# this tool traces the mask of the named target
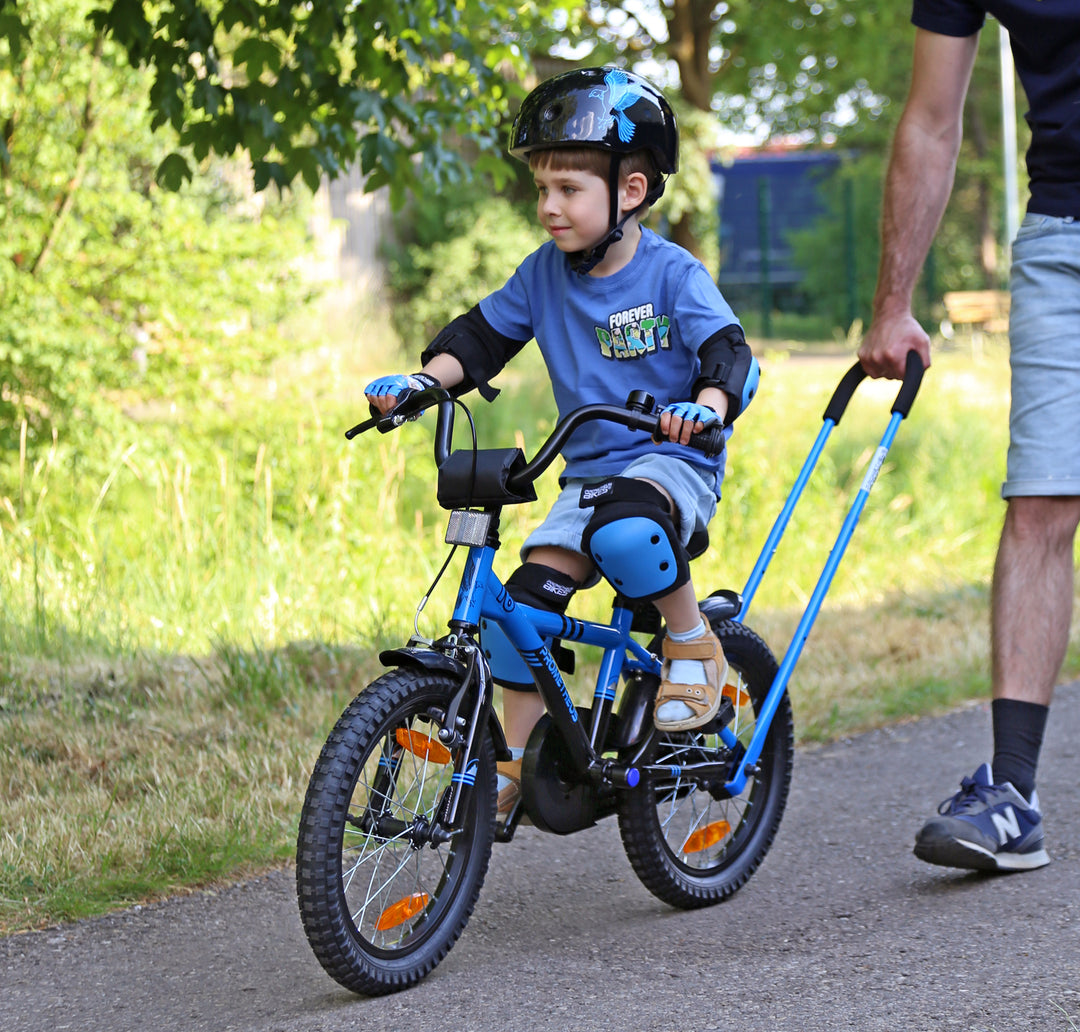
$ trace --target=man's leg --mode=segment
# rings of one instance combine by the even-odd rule
[[[1035,787],[1035,776],[1050,702],[1068,643],[1073,597],[1073,540],[1080,516],[1080,409],[1076,402],[1080,384],[1080,222],[1028,212],[1012,247],[1009,333],[1011,377],[1007,471],[1002,493],[1009,503],[995,566],[991,615],[994,757],[961,782],[961,790],[939,806],[939,816],[926,824],[916,838],[915,855],[935,864],[996,871],[1033,869],[1050,862],[1043,846],[1042,817]]]
[[[1039,868],[1050,861],[1043,845],[1042,820],[1035,788],[1035,777],[1049,706],[1068,644],[1073,598],[1073,540],[1080,516],[1080,499],[1072,497],[1015,496],[1010,499],[995,565],[992,602],[992,658],[994,759],[961,782],[961,790],[939,808],[939,816],[923,826],[916,839],[915,854],[930,863],[992,871],[1012,871]]]
[[[1011,783],[1028,800],[1034,791],[1039,751],[1048,710],[1068,645],[1072,611],[1074,575],[1073,542],[1080,515],[1080,499],[1072,497],[1020,497],[1010,499],[995,566],[992,603],[992,680],[994,744],[993,779],[996,784]]]
[[[1073,599],[1073,542],[1080,516],[1080,499],[1071,497],[1015,497],[1010,499],[994,570],[992,606],[992,664],[993,696],[1048,706],[1068,645]]]

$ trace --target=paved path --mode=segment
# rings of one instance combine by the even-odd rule
[[[497,847],[477,912],[448,959],[420,987],[388,998],[362,999],[341,990],[323,974],[304,942],[295,907],[291,872],[281,872],[214,894],[202,894],[68,927],[0,940],[0,1028],[6,1032],[71,1029],[87,1032],[242,1030],[296,1032],[349,1030],[599,1032],[815,1032],[819,1030],[1021,1030],[1031,1032],[1080,1030],[1080,684],[1060,688],[1045,746],[1041,788],[1052,865],[1031,874],[993,877],[929,867],[913,858],[909,845],[919,824],[985,756],[990,737],[987,705],[797,753],[793,792],[778,839],[760,871],[728,904],[687,914],[657,903],[637,882],[623,855],[613,821],[564,840],[523,827],[511,844]]]

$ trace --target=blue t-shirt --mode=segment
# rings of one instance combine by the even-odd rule
[[[1009,31],[1016,69],[1031,107],[1026,116],[1033,134],[1027,156],[1031,195],[1027,210],[1037,214],[1080,217],[1080,2],[1076,0],[914,0],[912,20],[917,27],[943,35],[966,37],[978,32],[989,12]]]
[[[479,302],[482,314],[496,331],[518,341],[535,338],[546,363],[560,418],[584,404],[624,405],[632,390],[647,390],[661,407],[676,401],[692,400],[692,388],[701,370],[697,350],[712,335],[739,322],[702,264],[682,248],[645,228],[632,260],[615,274],[601,278],[576,273],[552,240],[527,257],[504,286]],[[563,449],[566,477],[599,477],[617,474],[636,457],[664,451],[710,471],[722,472],[723,455],[708,460],[699,451],[666,442],[658,447],[648,435],[603,420],[583,424]]]

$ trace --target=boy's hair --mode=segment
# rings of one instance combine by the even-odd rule
[[[552,147],[533,150],[528,156],[530,170],[538,168],[589,172],[607,180],[612,157],[610,152],[594,147]],[[619,174],[621,180],[636,172],[644,173],[650,188],[657,186],[661,180],[662,176],[650,151],[642,149],[625,155],[620,159]]]

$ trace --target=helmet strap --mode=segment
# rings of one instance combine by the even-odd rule
[[[624,224],[650,202],[646,201],[619,219],[619,200],[618,189],[622,155],[612,153],[609,165],[608,181],[610,202],[609,227],[608,234],[598,243],[591,248],[567,254],[572,270],[582,275],[587,274],[603,261],[609,247],[622,239]]]

